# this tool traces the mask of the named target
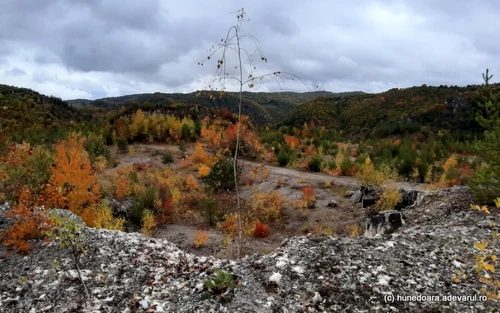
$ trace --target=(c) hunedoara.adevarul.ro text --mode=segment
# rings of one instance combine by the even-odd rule
[[[442,296],[434,295],[421,295],[423,294],[415,295],[408,295],[388,294],[384,294],[384,300],[386,303],[403,302],[483,302],[487,300],[487,297],[483,295],[476,295],[441,295]]]

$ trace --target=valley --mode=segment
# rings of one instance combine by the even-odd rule
[[[490,173],[484,162],[497,159],[476,149],[477,145],[488,145],[488,141],[469,141],[480,132],[473,128],[464,136],[463,130],[471,123],[477,97],[486,91],[474,87],[467,96],[467,105],[455,107],[456,98],[440,98],[446,105],[419,107],[427,113],[408,111],[419,99],[399,104],[396,111],[384,97],[391,95],[398,100],[434,88],[422,87],[411,90],[391,91],[383,95],[354,94],[339,98],[320,98],[298,105],[272,126],[253,122],[259,117],[243,115],[240,119],[227,108],[192,105],[134,103],[120,108],[100,106],[90,101],[77,110],[56,99],[44,98],[31,91],[13,88],[0,101],[4,112],[0,117],[6,131],[0,137],[0,196],[5,204],[0,206],[1,256],[5,271],[13,272],[14,264],[22,264],[31,274],[20,271],[10,274],[0,272],[7,279],[0,284],[0,301],[12,308],[31,304],[31,295],[39,297],[38,291],[11,287],[19,281],[52,281],[42,291],[52,297],[58,293],[74,300],[73,286],[62,291],[63,287],[86,282],[96,295],[86,304],[101,308],[122,307],[123,303],[109,303],[103,300],[124,289],[136,291],[127,301],[140,301],[149,308],[174,307],[181,311],[193,312],[195,307],[221,307],[204,283],[222,268],[237,287],[223,289],[224,297],[240,296],[257,303],[256,295],[268,295],[287,290],[291,297],[303,297],[308,306],[315,306],[309,292],[296,285],[297,280],[307,277],[308,283],[329,306],[336,306],[338,295],[350,301],[351,289],[373,299],[381,294],[363,283],[368,279],[373,286],[384,280],[394,281],[394,289],[388,285],[383,289],[401,291],[399,277],[424,284],[423,275],[411,265],[411,271],[401,268],[401,264],[421,264],[425,271],[436,269],[431,284],[447,284],[466,292],[495,297],[474,274],[478,266],[494,265],[497,243],[486,236],[500,214],[487,202],[496,199],[495,180],[483,175]],[[80,270],[71,270],[71,257],[62,248],[54,249],[61,236],[50,242],[50,225],[62,218],[66,226],[55,226],[53,230],[67,232],[80,231],[66,238],[81,240],[91,252],[80,255],[76,247]],[[27,105],[22,106],[22,118],[9,118],[17,103],[28,100],[40,112],[53,112],[40,123]],[[376,267],[353,287],[338,285],[338,279],[350,281],[360,265]],[[375,122],[369,115],[359,114],[355,124],[350,122],[361,104],[378,104]],[[151,294],[146,286],[152,286],[160,293],[166,288],[173,288],[170,293],[183,296],[183,300]],[[137,281],[128,287],[118,282],[122,274]],[[223,306],[242,306],[252,311],[254,305],[240,304],[233,299]],[[278,303],[294,307],[295,301],[285,295]],[[52,208],[60,217],[48,215],[45,208]],[[232,162],[235,151],[239,154],[237,166]],[[50,305],[67,307],[53,299]],[[162,280],[156,273],[169,272]],[[487,301],[481,308],[496,306]],[[106,277],[114,277],[109,288]],[[456,120],[441,123],[451,116]],[[483,135],[491,141],[491,132]],[[53,277],[42,273],[58,273]],[[414,119],[404,119],[409,113]]]
[[[376,313],[484,313],[500,312],[500,85],[498,81],[500,44],[494,39],[500,17],[493,1],[450,3],[443,1],[287,1],[243,1],[249,8],[234,8],[234,1],[51,1],[13,0],[2,2],[0,42],[0,313],[170,313],[317,313],[321,312]]]

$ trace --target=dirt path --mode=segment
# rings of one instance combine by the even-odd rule
[[[335,176],[322,173],[316,173],[305,170],[285,167],[281,167],[268,164],[265,164],[270,173],[276,176],[281,176],[296,179],[304,179],[311,183],[322,183],[326,181],[332,181],[334,185],[350,188],[356,188],[361,187],[359,183],[354,177],[348,176]],[[178,146],[163,144],[139,144],[137,145],[133,145],[137,150],[141,151],[169,151],[172,153],[178,151]],[[419,190],[427,184],[423,184],[401,181],[397,182],[398,187],[407,190]],[[260,166],[261,163],[253,161],[245,160],[243,162],[245,172],[252,168]],[[186,153],[190,154],[195,150],[188,144]],[[135,157],[138,159],[143,155]]]
[[[360,185],[356,178],[348,176],[335,176],[322,173],[314,173],[305,170],[281,167],[265,164],[270,173],[279,176],[306,180],[312,183],[322,183],[326,181],[333,181],[334,185],[347,187],[350,188],[358,188]],[[398,187],[407,190],[419,190],[427,184],[421,184],[401,181],[397,183]],[[255,167],[259,167],[260,163],[246,160],[243,163],[244,169]]]

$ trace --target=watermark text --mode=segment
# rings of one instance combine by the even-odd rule
[[[403,302],[483,302],[487,300],[487,297],[483,295],[424,295],[422,294],[414,295],[384,294],[384,300],[386,303]]]

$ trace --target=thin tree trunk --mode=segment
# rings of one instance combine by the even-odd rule
[[[239,94],[238,111],[237,133],[236,136],[236,146],[234,156],[234,168],[233,166],[234,173],[234,177],[236,196],[237,203],[238,221],[238,232],[237,255],[238,260],[241,256],[241,246],[243,241],[242,226],[242,216],[239,191],[238,180],[237,176],[238,164],[238,155],[240,140],[240,131],[242,103],[243,81],[243,76],[241,55],[240,44],[239,31],[239,27],[236,27],[237,50],[239,59],[240,88]]]

